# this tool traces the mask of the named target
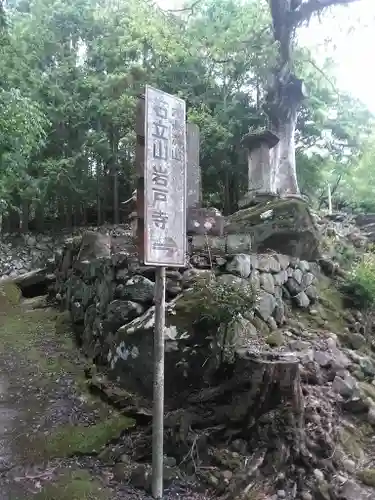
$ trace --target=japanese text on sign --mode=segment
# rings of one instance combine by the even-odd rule
[[[178,98],[148,86],[146,90],[145,113],[145,254],[144,259],[146,265],[154,265],[176,267],[185,265],[186,245],[186,145],[185,102]]]

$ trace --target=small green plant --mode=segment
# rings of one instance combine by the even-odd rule
[[[355,264],[344,285],[343,290],[350,299],[354,306],[363,310],[370,310],[374,308],[375,304],[375,255],[372,253],[365,253],[360,261]]]
[[[213,274],[209,277],[201,278],[195,282],[189,293],[189,300],[194,301],[196,307],[190,311],[192,315],[193,323],[197,325],[206,327],[210,329],[219,327],[223,325],[229,326],[238,316],[242,316],[248,312],[255,306],[256,300],[256,294],[250,282],[247,284],[245,280],[237,281],[235,277],[233,283],[222,281]]]
[[[237,326],[241,318],[253,310],[256,304],[257,296],[251,283],[239,278],[227,276],[216,277],[213,272],[209,277],[201,278],[196,281],[192,287],[185,295],[179,307],[187,313],[194,328],[197,332],[204,332],[206,337],[213,340],[213,349],[216,350],[219,363],[225,360],[231,363],[234,354],[238,332]]]

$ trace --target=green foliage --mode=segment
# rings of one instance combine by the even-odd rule
[[[185,305],[189,310],[193,323],[199,327],[205,327],[210,331],[214,330],[222,326],[226,328],[235,320],[240,316],[244,315],[253,309],[256,303],[256,294],[249,281],[247,285],[242,281],[238,284],[233,276],[233,283],[222,282],[213,273],[211,277],[198,279],[194,284],[192,288],[187,294]]]
[[[47,120],[38,103],[33,101],[26,96],[22,96],[18,89],[4,90],[0,88],[0,166],[0,211],[4,212],[12,206],[13,200],[12,196],[15,191],[19,196],[25,194],[30,197],[38,196],[38,179],[31,177],[28,169],[33,157],[43,145],[46,137],[45,130],[48,124]]]
[[[98,222],[112,218],[119,210],[120,202],[129,198],[135,186],[135,108],[137,97],[147,83],[186,99],[189,119],[199,125],[201,132],[201,163],[205,203],[213,204],[227,213],[234,211],[247,186],[247,162],[240,140],[246,132],[268,125],[262,106],[270,68],[275,64],[277,49],[273,39],[267,2],[228,0],[205,0],[197,4],[191,14],[185,18],[165,12],[151,3],[141,0],[118,2],[87,0],[22,0],[11,2],[7,8],[7,26],[2,29],[0,12],[0,194],[0,215],[9,214],[9,225],[18,228],[21,208],[25,225],[28,219],[57,218],[66,226],[86,218],[99,207]],[[295,53],[296,71],[306,82],[310,95],[301,111],[297,126],[297,164],[302,190],[318,203],[325,192],[327,181],[335,185],[338,178],[347,191],[337,191],[338,199],[351,189],[356,200],[363,194],[350,179],[370,121],[369,113],[361,104],[347,96],[338,95],[329,76],[333,65],[328,61],[322,71],[317,70],[311,53],[300,50]],[[358,176],[365,169],[358,166]]]
[[[348,276],[346,283],[344,285],[343,290],[347,295],[356,307],[367,310],[371,310],[375,304],[375,254],[371,253],[366,253],[362,258],[355,266],[352,271]]]
[[[353,164],[349,175],[345,179],[345,181],[342,185],[339,194],[348,201],[348,205],[354,209],[371,212],[375,210],[375,204],[372,187],[375,181],[375,149],[374,136],[372,136],[363,142],[359,157],[357,162]]]

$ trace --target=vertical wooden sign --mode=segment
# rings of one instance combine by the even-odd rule
[[[186,262],[186,109],[185,101],[146,85],[145,99],[139,99],[137,114],[137,145],[136,158],[138,169],[137,202],[138,220],[138,246],[140,255],[146,265],[156,266],[155,301],[154,365],[153,396],[152,492],[154,498],[161,499],[163,495],[163,445],[164,423],[164,350],[166,267],[183,267]]]
[[[147,86],[145,104],[145,162],[144,213],[145,217],[144,242],[144,263],[148,265],[170,267],[181,267],[185,265],[186,257],[186,119],[185,101],[151,87]]]

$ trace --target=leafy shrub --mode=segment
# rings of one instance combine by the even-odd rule
[[[248,286],[245,281],[236,282],[237,278],[233,277],[233,283],[224,282],[213,273],[208,276],[197,278],[190,290],[186,292],[184,298],[179,304],[179,308],[184,310],[188,313],[190,321],[196,326],[202,328],[213,331],[222,326],[225,328],[240,316],[244,315],[254,307],[256,302],[256,294],[253,287],[249,281]]]
[[[256,306],[257,295],[251,283],[237,278],[233,276],[233,283],[221,281],[213,272],[207,277],[197,279],[190,290],[186,292],[178,307],[186,312],[196,331],[204,333],[203,337],[211,342],[211,350],[217,354],[210,361],[214,370],[224,361],[232,363],[237,341],[237,331],[236,326],[240,319],[252,310]]]
[[[344,285],[344,291],[353,303],[356,308],[369,310],[373,308],[375,304],[375,255],[372,253],[366,253],[358,263],[356,263],[352,271],[349,275],[347,281]]]
[[[249,311],[255,306],[256,300],[256,294],[251,283],[244,285],[244,281],[229,283],[224,283],[213,274],[211,276],[198,279],[187,294],[186,301],[186,306],[189,302],[192,307],[190,310],[191,317],[194,324],[204,326],[210,328],[217,328],[221,325],[229,325],[233,320]]]

